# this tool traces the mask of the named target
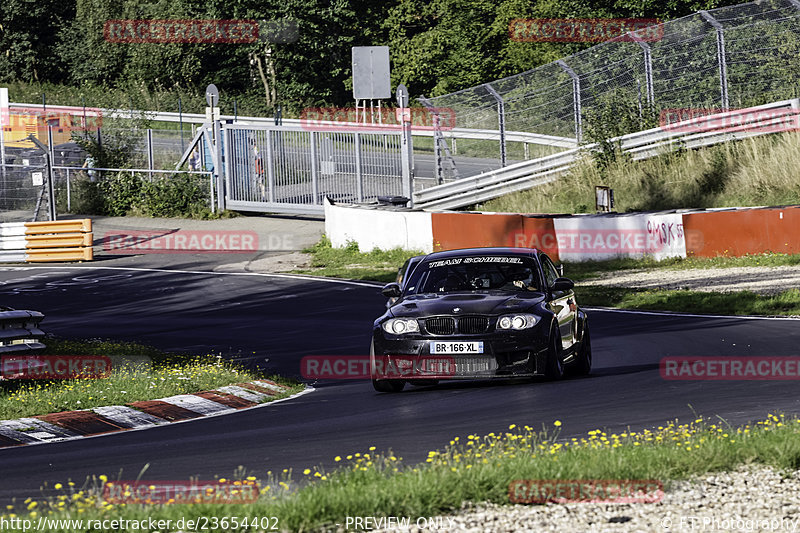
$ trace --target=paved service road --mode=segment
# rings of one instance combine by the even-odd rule
[[[148,479],[204,479],[230,475],[241,464],[258,476],[290,467],[296,470],[317,464],[334,467],[333,457],[376,446],[394,451],[408,462],[423,460],[429,450],[442,447],[454,436],[505,430],[509,424],[551,427],[553,420],[562,420],[562,437],[579,436],[592,429],[643,429],[677,418],[693,419],[694,413],[721,416],[737,424],[779,410],[792,414],[800,411],[797,381],[709,382],[663,381],[656,365],[666,355],[797,355],[800,337],[797,321],[634,314],[597,310],[590,313],[596,371],[589,377],[558,382],[452,383],[390,395],[375,393],[368,381],[319,383],[315,392],[282,404],[179,424],[86,439],[0,450],[1,473],[0,502],[36,495],[43,482],[81,481],[92,473],[132,479],[149,463]],[[0,269],[0,302],[11,307],[44,311],[43,330],[64,336],[132,339],[172,350],[217,350],[283,374],[298,375],[300,358],[310,354],[366,354],[372,320],[382,312],[384,301],[378,287],[260,275],[102,269],[95,264],[87,267]],[[186,265],[172,264],[173,269],[191,269],[188,256]]]

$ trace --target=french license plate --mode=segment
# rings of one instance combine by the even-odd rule
[[[480,354],[484,353],[484,343],[480,341],[460,342],[448,341],[430,341],[430,354]]]

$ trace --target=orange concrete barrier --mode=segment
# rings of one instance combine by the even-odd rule
[[[434,251],[448,250],[475,247],[513,246],[515,236],[523,231],[523,216],[518,214],[445,213],[431,213],[433,245]]]
[[[515,237],[513,246],[517,247],[536,248],[543,251],[554,261],[559,261],[559,251],[554,222],[552,217],[523,217],[523,231]]]
[[[693,213],[684,213],[683,218],[687,256],[713,257],[722,255],[737,256],[767,252],[796,254],[800,252],[800,206],[744,209]]]

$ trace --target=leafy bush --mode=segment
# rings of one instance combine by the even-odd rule
[[[105,172],[97,182],[81,179],[74,181],[71,212],[92,215],[117,216],[136,215],[156,217],[177,217],[210,218],[208,187],[206,178],[182,174],[155,178],[151,182],[145,176],[127,172],[110,173]],[[65,210],[65,198],[59,196],[60,209]]]
[[[132,173],[120,172],[103,178],[99,183],[103,194],[104,206],[103,205],[104,214],[110,216],[125,216],[140,199],[143,191],[143,183],[141,178],[136,176]]]
[[[142,215],[157,217],[169,217],[185,215],[198,215],[208,206],[208,183],[202,178],[191,175],[182,174],[169,178],[143,182],[140,200],[136,207]]]

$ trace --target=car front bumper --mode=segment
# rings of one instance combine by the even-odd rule
[[[437,336],[421,334],[401,335],[388,335],[380,327],[374,329],[373,337],[372,379],[477,379],[543,375],[548,346],[548,330],[538,325],[528,330],[495,332],[478,335]],[[443,342],[483,343],[483,354],[431,353],[431,344]]]

